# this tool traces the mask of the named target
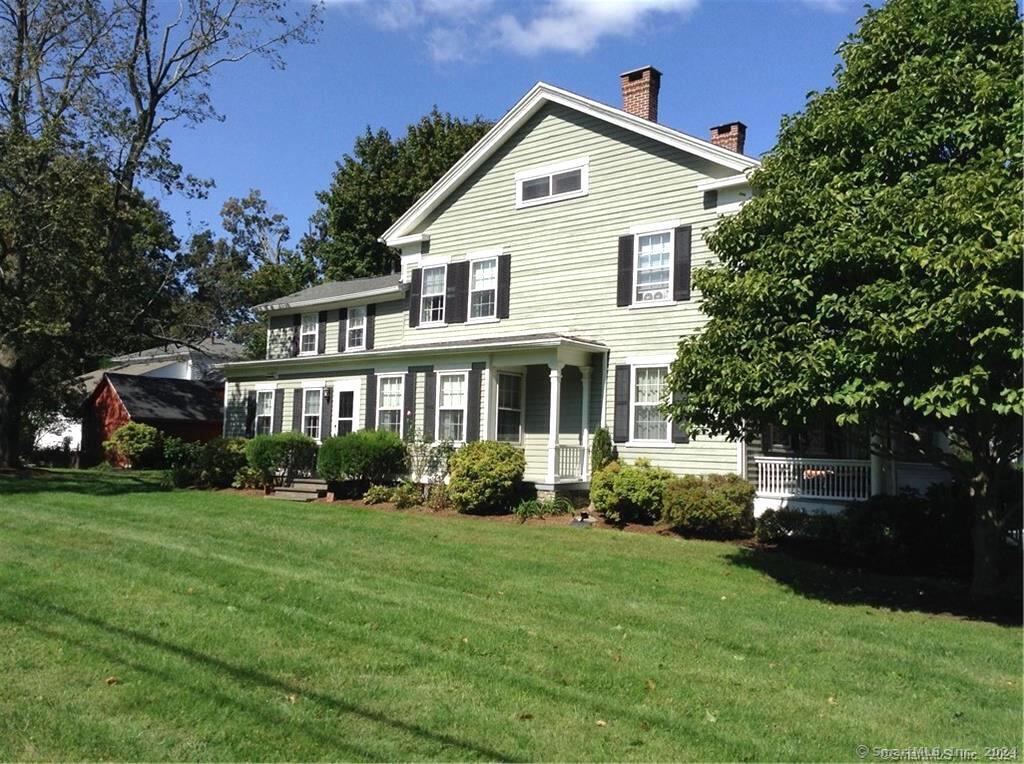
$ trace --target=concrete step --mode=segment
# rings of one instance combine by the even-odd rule
[[[325,480],[318,478],[296,478],[291,482],[291,487],[296,487],[307,488],[313,490],[327,490],[327,483]]]
[[[292,486],[288,487],[279,487],[275,488],[273,493],[267,497],[272,498],[297,501],[311,501],[326,495],[326,487],[322,491],[314,488]]]

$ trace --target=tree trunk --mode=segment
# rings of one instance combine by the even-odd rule
[[[986,599],[994,597],[998,592],[999,582],[999,560],[1002,541],[1002,508],[999,503],[998,482],[989,463],[990,454],[981,455],[975,450],[975,464],[980,466],[971,482],[971,495],[973,507],[972,548],[973,553],[971,593],[973,599]]]
[[[20,393],[22,387],[17,379],[17,363],[10,366],[0,364],[0,467],[17,467],[20,462],[20,444],[24,406],[24,401]]]

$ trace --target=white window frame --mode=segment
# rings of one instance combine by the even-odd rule
[[[345,331],[345,351],[351,351],[364,350],[366,346],[367,314],[367,306],[360,306],[350,307],[347,313]],[[358,329],[362,329],[362,341],[358,344],[351,343],[351,332]],[[353,326],[353,311],[362,311],[361,322],[359,325]]]
[[[675,246],[675,228],[661,228],[649,230],[634,231],[633,253],[632,288],[631,307],[655,307],[676,304],[673,295],[674,288]],[[661,300],[641,301],[637,300],[638,278],[639,274],[640,238],[647,236],[667,234],[669,235],[668,249],[669,255],[667,298]]]
[[[445,325],[445,318],[447,306],[446,301],[448,263],[433,263],[431,264],[425,264],[422,269],[421,282],[419,325],[424,327],[439,326]],[[424,286],[426,283],[426,270],[443,269],[443,279],[440,293],[427,295],[424,290]],[[435,297],[441,297],[441,318],[436,320],[425,320],[424,314],[425,299]]]
[[[301,417],[301,432],[308,435],[318,442],[322,441],[323,431],[323,403],[324,387],[303,387],[301,399],[302,406]],[[311,435],[307,430],[307,418],[312,418],[313,415],[307,415],[306,410],[306,405],[307,397],[312,393],[316,393],[318,402],[318,406],[316,435]]]
[[[530,168],[517,172],[515,176],[516,188],[516,208],[520,209],[586,196],[589,192],[589,157],[580,157],[562,162],[538,167]],[[573,171],[580,170],[580,188],[576,190],[557,194],[553,193],[553,176]],[[523,200],[523,184],[528,181],[540,179],[545,177],[549,179],[549,192],[546,196],[527,200]]]
[[[397,409],[392,408],[381,409],[381,397],[383,390],[383,380],[397,379],[401,380],[400,399],[400,403],[397,410],[399,413],[399,437],[404,438],[405,434],[404,426],[405,424],[405,393],[406,377],[405,373],[387,373],[383,374],[378,374],[375,394],[376,400],[374,401],[375,411],[375,423],[376,429],[380,429],[380,417],[381,411],[392,411]]]
[[[636,410],[637,406],[647,407],[651,405],[646,403],[641,404],[637,402],[637,370],[663,368],[667,375],[670,370],[670,363],[652,360],[650,361],[642,361],[631,364],[629,414],[629,437],[628,444],[633,445],[660,446],[672,446],[672,423],[670,418],[666,417],[666,435],[664,439],[640,439],[635,436],[636,430]]]
[[[277,394],[276,388],[268,388],[256,388],[256,415],[253,422],[253,435],[264,434],[273,434],[273,420]],[[269,415],[259,415],[259,402],[260,396],[268,393],[270,394],[270,411]],[[269,421],[266,433],[259,433],[259,421],[262,416],[268,417]]]
[[[525,375],[520,372],[512,371],[496,370],[495,401],[494,439],[500,442],[521,444],[523,440],[525,421],[525,404],[526,384]],[[508,376],[517,377],[520,383],[519,409],[511,409],[501,405],[501,376]],[[502,440],[499,436],[500,414],[501,410],[515,410],[520,414],[519,431],[517,440]]]
[[[461,377],[463,386],[462,429],[462,438],[451,442],[463,445],[466,441],[466,433],[468,422],[468,405],[469,401],[468,370],[448,370],[440,370],[436,371],[435,398],[435,418],[434,427],[435,439],[441,440],[441,397],[442,389],[441,378],[447,376],[454,376]],[[457,409],[446,406],[445,411],[459,411]]]
[[[301,316],[299,330],[299,355],[303,356],[314,355],[318,354],[319,334],[319,318],[318,313],[303,313]],[[309,350],[303,350],[304,340],[308,336],[313,336],[313,348]],[[307,318],[312,318],[312,330],[307,332]]]
[[[499,285],[498,280],[498,260],[501,250],[491,250],[468,254],[468,259],[470,271],[469,276],[469,286],[467,302],[467,323],[484,323],[497,321],[497,306]],[[486,316],[472,317],[473,296],[474,292],[492,291],[487,289],[473,289],[473,268],[477,263],[481,263],[493,260],[494,266],[495,279],[493,288],[494,298],[492,313]]]

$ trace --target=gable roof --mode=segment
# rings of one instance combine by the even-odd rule
[[[223,384],[167,378],[141,376],[113,373],[108,373],[103,376],[114,390],[127,410],[132,419],[159,421],[221,421],[223,417]]]
[[[162,358],[183,358],[196,351],[187,345],[180,343],[173,342],[117,356],[110,359],[116,362],[147,362]],[[245,353],[245,349],[242,345],[217,337],[208,337],[194,344],[200,353],[217,359],[232,359],[242,357]]]
[[[312,306],[332,302],[376,295],[401,290],[399,273],[388,275],[327,282],[254,306],[253,310],[259,311],[276,310],[306,306]]]
[[[400,246],[412,230],[534,114],[547,103],[559,104],[676,148],[738,172],[743,173],[760,165],[759,160],[716,146],[711,143],[555,86],[540,81],[504,115],[480,141],[472,148],[381,236],[379,240],[391,246]]]

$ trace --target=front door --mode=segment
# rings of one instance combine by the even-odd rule
[[[359,403],[359,390],[360,380],[357,376],[350,379],[341,380],[335,383],[334,395],[332,431],[334,435],[344,435],[359,429],[362,429],[359,414],[361,410]]]

